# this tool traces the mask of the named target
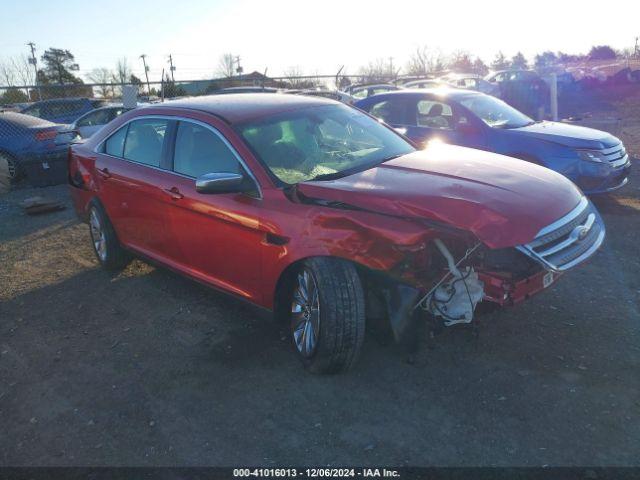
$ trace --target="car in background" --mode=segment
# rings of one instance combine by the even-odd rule
[[[472,322],[476,305],[482,300],[500,306],[516,304],[553,284],[558,276],[594,255],[605,238],[605,227],[595,207],[567,178],[543,167],[491,153],[442,144],[421,151],[387,125],[352,107],[326,98],[282,94],[206,96],[155,105],[125,113],[84,142],[70,148],[68,179],[76,213],[89,224],[88,232],[97,259],[104,268],[116,270],[127,265],[129,251],[270,311],[288,327],[293,348],[309,372],[334,373],[352,368],[363,346],[366,318],[386,320],[396,340],[412,335],[411,321],[437,321],[449,325]]]
[[[385,92],[398,90],[400,87],[390,84],[359,84],[355,85],[352,85],[346,88],[344,91],[351,96],[356,99],[366,98],[370,96]]]
[[[65,131],[75,133],[81,138],[88,138],[105,125],[128,110],[122,105],[109,105],[111,106],[100,107],[83,115],[70,125],[66,126]]]
[[[32,116],[14,112],[0,113],[0,157],[6,159],[9,165],[9,177],[14,181],[25,175],[24,162],[36,157],[56,159],[65,157],[70,141],[62,141],[58,135],[63,126]]]
[[[351,104],[357,100],[354,97],[344,92],[338,90],[318,89],[293,89],[291,90],[284,90],[283,93],[290,94],[306,95],[311,96],[316,96],[340,101],[344,103]]]
[[[452,73],[439,78],[441,80],[449,85],[454,87],[478,91],[482,93],[498,97],[500,97],[500,88],[495,84],[490,83],[480,76],[475,74],[470,74]]]
[[[411,81],[402,85],[403,88],[411,89],[422,88],[437,88],[442,86],[446,86],[446,83],[439,79],[420,79],[418,80]]]
[[[211,94],[218,95],[222,94],[245,93],[277,93],[280,91],[276,88],[271,87],[253,86],[239,86],[237,87],[232,87],[224,88],[211,92]]]
[[[31,105],[31,102],[27,102],[23,103],[17,103],[0,105],[0,113],[7,112],[19,112],[21,111],[28,106]]]
[[[607,193],[623,186],[628,182],[631,163],[629,156],[620,140],[606,132],[559,122],[535,121],[497,98],[477,92],[457,89],[438,89],[434,90],[404,90],[375,96],[357,102],[355,106],[382,120],[400,131],[417,144],[422,145],[432,140],[440,140],[448,143],[485,150],[521,159],[555,170],[573,181],[587,194]]]
[[[539,113],[542,108],[543,112],[548,107],[550,100],[550,89],[548,85],[537,72],[530,70],[504,70],[488,74],[484,79],[499,88],[499,97],[512,106],[532,117],[539,118]]]
[[[71,123],[84,114],[107,104],[107,101],[89,98],[59,98],[57,99],[51,99],[35,102],[20,111],[20,113],[40,118],[54,123],[67,124]]]

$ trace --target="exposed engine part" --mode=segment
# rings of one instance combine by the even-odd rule
[[[480,244],[479,243],[467,251],[463,257],[456,263],[444,243],[439,239],[435,239],[434,243],[447,262],[448,271],[442,278],[422,299],[417,305],[435,316],[442,317],[446,326],[450,326],[459,323],[470,323],[473,319],[473,315],[476,305],[484,298],[484,285],[479,279],[477,274],[472,267],[467,267],[462,271],[458,268],[461,263],[470,256]]]

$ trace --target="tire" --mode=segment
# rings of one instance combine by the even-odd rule
[[[19,181],[22,176],[22,172],[19,165],[12,156],[4,152],[0,152],[0,161],[3,160],[7,162],[9,178],[11,185]]]
[[[326,374],[339,373],[349,370],[358,358],[364,340],[365,324],[365,300],[361,282],[354,265],[344,260],[328,257],[318,257],[304,261],[291,282],[290,305],[289,313],[291,338],[294,349],[307,370],[313,373]]]
[[[102,267],[111,271],[119,270],[125,267],[129,261],[129,257],[126,251],[121,247],[114,229],[106,213],[101,205],[94,201],[89,208],[89,226],[93,249],[96,256]]]

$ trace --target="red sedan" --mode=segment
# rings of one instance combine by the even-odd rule
[[[268,309],[289,322],[293,346],[308,369],[315,372],[340,372],[350,367],[358,356],[364,337],[365,319],[386,320],[397,340],[408,334],[415,322],[427,321],[448,324],[471,322],[479,303],[511,305],[550,285],[559,274],[589,258],[602,243],[606,231],[596,209],[569,180],[550,170],[520,160],[465,148],[435,144],[421,151],[392,129],[350,106],[323,98],[269,94],[233,94],[169,102],[127,112],[86,141],[71,148],[68,173],[77,213],[88,222],[98,261],[108,269],[122,268],[132,253]]]

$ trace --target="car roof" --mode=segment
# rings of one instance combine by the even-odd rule
[[[446,86],[442,87],[430,88],[408,88],[400,90],[386,92],[381,94],[370,96],[366,100],[370,101],[371,99],[396,96],[419,96],[427,94],[439,97],[446,97],[455,100],[474,96],[485,95],[476,91],[464,89],[459,89]]]
[[[266,93],[258,95],[246,93],[202,96],[173,101],[168,101],[161,104],[154,104],[152,108],[168,109],[177,108],[203,111],[220,117],[230,124],[240,123],[266,116],[277,114],[308,107],[327,105],[343,105],[339,102],[319,96],[285,95],[277,93]]]

